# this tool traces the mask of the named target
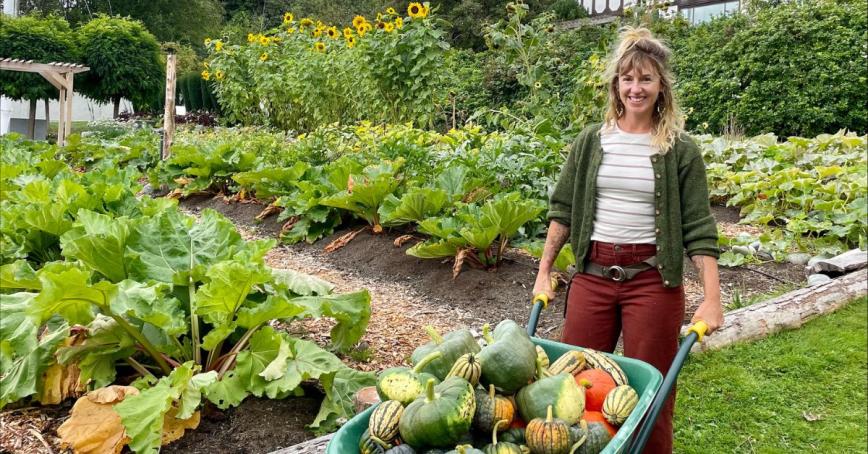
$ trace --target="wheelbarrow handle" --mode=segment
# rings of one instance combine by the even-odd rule
[[[537,326],[539,317],[542,310],[547,307],[549,301],[547,295],[543,293],[534,296],[532,303],[533,304],[527,327],[527,332],[529,336],[534,337]]]
[[[655,423],[675,384],[678,375],[694,343],[701,340],[708,328],[704,321],[699,321],[688,328],[687,333],[681,344],[673,362],[664,378],[661,386],[653,400],[644,419],[641,423],[631,446],[627,451],[632,454],[641,454],[654,428]]]

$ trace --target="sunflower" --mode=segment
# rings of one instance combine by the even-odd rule
[[[207,70],[203,70],[201,73],[201,75],[202,79],[207,80],[205,81],[210,80],[210,76],[211,76],[210,72]]]
[[[362,25],[366,23],[366,19],[362,16],[361,15],[357,15],[353,18],[352,23],[353,27],[357,29],[361,27]]]
[[[326,29],[327,36],[333,39],[336,39],[341,35],[336,27],[333,26]]]
[[[369,23],[366,22],[356,29],[359,36],[360,37],[364,37],[366,33],[370,30],[371,27]]]
[[[257,40],[257,36],[251,33],[248,33],[247,38],[248,42],[252,43],[253,42]]]
[[[215,51],[218,52],[222,51],[224,44],[221,40],[216,40],[215,43]]]
[[[400,17],[396,17],[394,21],[395,28],[400,29],[403,27],[403,19]]]
[[[294,27],[290,27],[287,29],[287,33],[290,34],[292,34],[296,32],[296,29]]]
[[[206,47],[211,45],[212,41],[211,38],[206,38],[205,37],[204,44]]]
[[[345,27],[343,30],[343,34],[344,38],[349,38],[353,33],[352,29],[349,27]]]
[[[407,11],[410,18],[419,19],[423,18],[427,16],[427,8],[418,2],[413,2],[408,5]]]
[[[302,18],[299,23],[300,27],[304,28],[305,27],[309,27],[313,25],[313,23],[312,19],[308,18]]]
[[[285,12],[283,16],[283,21],[285,24],[293,22],[294,18],[293,14],[289,12]]]
[[[391,22],[386,22],[383,27],[383,28],[385,32],[390,33],[394,31],[394,24]]]
[[[326,48],[326,44],[320,41],[319,41],[314,44],[314,49],[319,52],[325,52]]]
[[[319,27],[318,27],[316,28],[315,28],[312,34],[314,35],[312,36],[318,38],[322,35],[323,29]]]
[[[346,38],[346,40],[348,48],[353,48],[355,45],[357,41],[355,36],[350,36]]]
[[[219,70],[217,70],[214,75],[216,80],[220,81],[224,79],[224,75],[223,71]]]
[[[268,60],[268,54],[266,53],[262,53],[259,58],[259,60],[264,62],[264,61]]]
[[[375,24],[375,27],[378,29],[384,29],[385,27],[385,23],[381,21],[377,21]]]
[[[396,10],[392,7],[390,7],[386,9],[386,13],[389,15],[393,16],[397,15],[397,14]]]
[[[264,36],[261,35],[259,38],[259,43],[264,46],[268,46],[269,45],[271,40],[268,37]]]

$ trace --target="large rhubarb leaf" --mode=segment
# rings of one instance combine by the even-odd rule
[[[316,318],[324,316],[334,318],[338,322],[332,329],[330,334],[333,345],[339,351],[347,351],[361,339],[368,325],[371,313],[370,302],[370,295],[366,289],[357,292],[319,297],[304,297],[292,299],[290,303],[300,305],[306,309],[303,315]]]
[[[201,280],[208,266],[219,261],[232,258],[244,243],[233,224],[215,211],[208,209],[203,211],[199,221],[174,210],[166,211],[141,223],[132,230],[129,236],[127,254],[129,276],[139,280],[153,279],[164,282],[188,286],[190,277],[195,281]]]
[[[445,190],[434,188],[412,188],[399,199],[391,194],[387,196],[379,210],[382,225],[390,227],[414,222],[418,222],[439,214],[447,203],[449,195]]]
[[[86,325],[93,319],[95,307],[108,308],[110,301],[117,290],[115,285],[103,280],[96,284],[90,284],[91,273],[77,268],[71,268],[60,272],[40,272],[39,276],[42,286],[42,290],[29,308],[29,312],[41,323],[58,314],[72,324]]]
[[[79,260],[94,269],[113,282],[119,282],[127,277],[126,266],[124,255],[132,221],[127,218],[116,218],[86,210],[79,210],[75,226],[61,236],[61,247],[65,256]]]
[[[114,382],[116,375],[116,362],[132,355],[136,352],[136,341],[113,319],[103,315],[98,315],[86,328],[84,341],[78,344],[58,349],[57,356],[60,363],[65,365],[76,363],[79,369],[82,383],[90,381],[95,387],[106,386]]]
[[[499,195],[493,200],[487,202],[481,209],[483,217],[489,219],[493,224],[497,225],[500,235],[506,239],[514,235],[522,225],[538,217],[545,209],[545,204],[543,201],[525,198],[520,193],[514,192],[503,195]]]
[[[407,249],[406,254],[421,258],[436,258],[451,257],[455,256],[459,248],[455,243],[445,240],[441,240],[437,241],[428,241],[417,244]]]
[[[295,299],[290,300],[282,296],[273,295],[269,295],[264,302],[255,305],[251,307],[243,307],[238,310],[236,321],[237,326],[246,329],[250,329],[273,320],[288,319],[292,319],[302,314],[307,310],[304,306],[294,303]]]
[[[69,334],[68,324],[64,323],[49,323],[39,338],[37,332],[38,326],[34,320],[25,313],[26,307],[33,299],[32,294],[0,295],[0,315],[5,320],[0,327],[3,337],[0,342],[2,372],[0,372],[0,410],[8,404],[37,393],[41,389],[40,382],[46,369],[55,363],[54,354],[57,347]],[[21,326],[15,327],[10,324],[19,321]]]
[[[292,188],[295,182],[301,178],[311,166],[303,161],[299,161],[291,167],[279,167],[269,166],[256,170],[245,172],[240,172],[233,175],[232,179],[244,188],[248,188],[255,192],[256,196],[261,199],[285,193]]]
[[[277,289],[290,292],[291,296],[301,296],[324,295],[331,293],[334,288],[334,284],[314,276],[289,269],[272,269],[273,284]]]
[[[26,260],[18,260],[0,267],[0,288],[7,289],[37,290],[41,289],[41,284],[37,276],[36,272]]]
[[[372,372],[365,372],[343,367],[335,373],[320,376],[320,381],[325,391],[326,395],[314,420],[309,427],[320,433],[333,432],[337,427],[337,420],[341,418],[348,419],[354,415],[353,395],[363,387],[376,385],[376,374]]]
[[[146,285],[132,280],[126,280],[118,283],[116,293],[109,304],[113,313],[127,317],[137,319],[150,324],[171,336],[179,336],[187,332],[188,328],[186,316],[180,302],[176,298],[169,296],[170,287],[165,284]]]
[[[123,401],[113,407],[119,415],[128,435],[131,439],[129,446],[134,451],[138,453],[158,452],[164,427],[165,415],[175,406],[178,410],[175,419],[186,419],[191,416],[200,402],[203,388],[215,382],[218,375],[213,371],[203,374],[197,374],[198,366],[194,366],[192,362],[187,362],[173,370],[170,375],[159,380],[156,385],[142,390],[138,395],[127,396]]]
[[[387,162],[366,167],[361,174],[351,174],[348,179],[347,189],[330,196],[321,199],[319,203],[323,205],[344,209],[363,219],[376,228],[380,225],[378,211],[387,196],[395,192],[402,182],[399,173],[404,161],[400,159],[393,162]]]
[[[208,282],[197,290],[195,296],[195,312],[207,322],[215,326],[228,325],[233,319],[238,309],[242,306],[253,287],[268,282],[271,278],[271,273],[264,266],[236,261],[222,261],[211,266],[206,273],[206,278]]]

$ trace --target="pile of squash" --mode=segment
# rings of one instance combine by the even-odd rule
[[[535,346],[523,328],[511,320],[504,320],[491,332],[487,324],[483,329],[484,348],[480,346],[468,330],[460,330],[441,336],[429,327],[430,342],[416,349],[411,357],[413,368],[399,367],[385,370],[378,376],[377,391],[382,401],[371,414],[368,428],[358,441],[361,454],[443,454],[596,454],[603,450],[638,403],[638,396],[619,365],[603,354],[592,350],[569,351],[551,362],[542,348]]]

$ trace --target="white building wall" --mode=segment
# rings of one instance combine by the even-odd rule
[[[72,110],[72,121],[85,121],[108,120],[113,118],[113,105],[110,103],[99,103],[76,93],[73,98]],[[29,101],[7,101],[11,107],[11,117],[27,119],[29,114]],[[53,122],[57,121],[59,117],[59,103],[56,99],[49,102],[49,120]],[[36,117],[39,120],[45,120],[45,115],[44,100],[39,100],[37,104]],[[127,111],[132,112],[132,103],[125,99],[121,99],[119,112]]]

